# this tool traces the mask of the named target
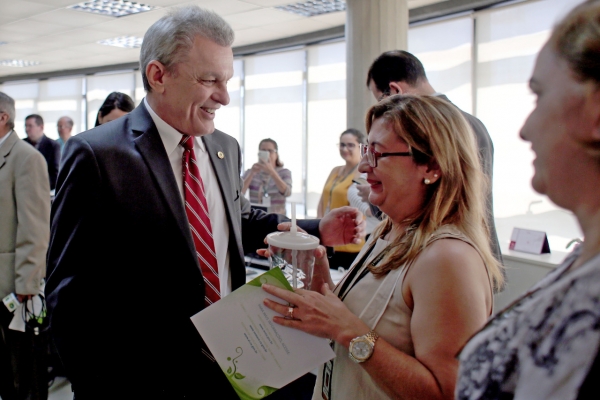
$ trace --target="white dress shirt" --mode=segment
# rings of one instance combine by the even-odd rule
[[[0,139],[0,147],[1,147],[4,141],[12,134],[13,130],[10,131],[5,135],[1,138]]]
[[[229,227],[226,216],[225,207],[218,180],[203,142],[199,136],[194,136],[194,152],[205,190],[216,253],[218,266],[221,296],[224,297],[231,292],[231,280],[229,266],[228,242],[229,238]],[[144,103],[157,128],[167,154],[183,201],[184,197],[184,192],[182,168],[183,147],[179,145],[182,134],[162,120],[152,109],[145,98]]]

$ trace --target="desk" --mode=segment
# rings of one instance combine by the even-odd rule
[[[573,248],[566,249],[566,244],[575,238],[583,238],[577,221],[573,214],[565,210],[556,210],[537,214],[528,214],[496,219],[496,227],[505,266],[506,286],[503,291],[495,295],[495,308],[494,312],[498,312],[522,295],[527,290],[560,264]],[[508,248],[512,231],[514,227],[543,231],[547,234],[550,246],[551,253],[538,255],[514,251]]]

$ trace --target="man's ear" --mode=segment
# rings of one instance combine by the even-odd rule
[[[152,92],[160,93],[164,93],[164,80],[167,73],[166,67],[160,62],[156,60],[152,60],[146,67],[146,77],[151,88],[152,88]]]
[[[389,85],[390,95],[401,94],[404,92],[401,86],[398,82],[390,82]]]

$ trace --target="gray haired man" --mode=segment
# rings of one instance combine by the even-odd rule
[[[33,147],[21,140],[14,130],[15,110],[15,103],[13,99],[0,91],[0,299],[13,294],[21,303],[40,292],[41,284],[46,272],[46,252],[48,247],[50,218],[50,189],[46,161],[41,153]],[[36,352],[32,334],[9,329],[14,311],[10,311],[0,303],[0,399],[46,399],[48,393],[47,380],[46,349]],[[45,334],[36,338],[39,344],[45,340]]]
[[[192,324],[190,317],[245,283],[244,254],[264,246],[263,237],[276,229],[283,217],[251,209],[241,190],[241,151],[236,140],[214,128],[215,113],[230,102],[226,84],[233,74],[233,31],[224,20],[212,12],[191,6],[172,10],[150,27],[144,38],[139,60],[147,96],[134,111],[118,119],[72,137],[65,146],[53,209],[51,240],[48,256],[49,277],[46,289],[52,334],[77,400],[117,398],[144,399],[234,399],[238,398]],[[359,210],[347,208],[329,219],[299,221],[299,226],[320,237],[325,245],[358,241],[364,229]]]

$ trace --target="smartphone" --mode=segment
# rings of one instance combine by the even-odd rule
[[[269,161],[270,152],[261,150],[258,152],[258,156],[259,160],[265,162],[265,163]]]

